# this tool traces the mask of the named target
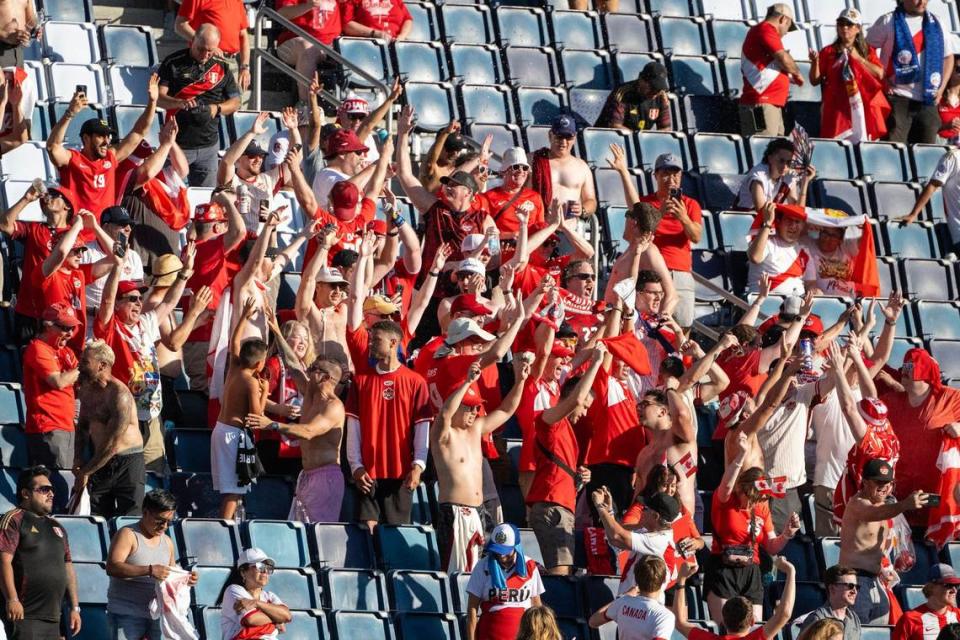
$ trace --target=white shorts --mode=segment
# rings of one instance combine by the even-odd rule
[[[437,526],[438,541],[441,553],[441,569],[449,573],[460,571],[471,571],[482,553],[485,532],[482,512],[485,507],[473,507],[451,503],[440,503],[439,508],[439,522]]]
[[[245,494],[250,491],[251,484],[243,487],[238,486],[238,476],[236,470],[238,451],[238,443],[242,430],[236,427],[217,422],[211,436],[211,470],[214,490],[222,494]]]

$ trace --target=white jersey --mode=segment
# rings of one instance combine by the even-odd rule
[[[663,558],[668,548],[673,542],[673,533],[670,529],[658,532],[636,531],[631,532],[631,555],[627,565],[632,568],[622,576],[618,594],[621,595],[633,588],[636,584],[632,569],[636,556],[644,556],[651,555]],[[670,583],[668,574],[665,578],[664,588]]]
[[[752,293],[757,293],[761,274],[767,274],[771,281],[771,293],[777,295],[795,295],[802,296],[805,290],[803,277],[810,254],[805,242],[787,243],[778,236],[770,235],[767,239],[762,260],[759,264],[749,263],[748,290]],[[799,260],[799,271],[797,275],[784,276],[784,275]]]
[[[789,172],[774,180],[770,177],[768,164],[761,162],[750,169],[741,182],[736,201],[737,206],[744,209],[756,209],[752,193],[752,187],[755,182],[761,185],[767,201],[772,200],[785,184],[795,198],[796,196],[796,179],[795,174]]]
[[[960,243],[960,149],[951,148],[940,159],[930,181],[943,187],[943,199],[949,232],[953,243]]]
[[[236,601],[244,599],[252,599],[252,595],[242,586],[234,584],[227,587],[224,593],[221,608],[221,634],[222,640],[232,640],[244,630],[240,621],[258,610],[254,608],[246,609],[238,613],[234,607]],[[258,599],[266,603],[280,605],[284,604],[276,594],[262,589]],[[275,629],[271,632],[264,632],[257,637],[262,640],[277,640],[279,632]]]
[[[814,281],[816,287],[820,289],[823,295],[846,297],[855,297],[854,284],[851,279],[854,264],[858,251],[859,243],[854,240],[846,240],[835,251],[828,253],[821,251],[815,243],[809,243],[808,250],[810,257],[805,270],[804,278],[806,282]]]
[[[675,615],[661,603],[654,599],[643,596],[620,596],[611,603],[604,616],[617,624],[619,640],[669,640],[672,636],[675,626]]]
[[[121,267],[120,281],[143,281],[145,276],[141,257],[135,250],[128,249]],[[87,309],[92,312],[100,307],[102,294],[108,275],[105,275],[86,286],[86,301]],[[107,256],[96,241],[86,244],[88,250],[84,254],[83,263],[95,263]]]

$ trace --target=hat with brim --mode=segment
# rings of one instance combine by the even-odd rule
[[[257,139],[255,139],[250,141],[244,151],[243,156],[258,156],[263,157],[268,155],[268,151],[263,147]]]
[[[336,283],[349,284],[347,280],[343,276],[340,270],[335,268],[321,268],[318,273],[316,280],[316,282],[321,283],[332,284]]]
[[[62,326],[74,328],[81,324],[73,308],[63,303],[53,303],[45,309],[42,315],[42,320],[48,322],[54,323]]]
[[[184,265],[178,256],[172,253],[162,255],[153,263],[153,282],[154,286],[163,287],[172,286],[176,279],[177,274],[182,270]]]
[[[660,492],[649,496],[639,496],[638,501],[646,508],[650,509],[658,514],[663,521],[670,523],[676,522],[680,515],[680,503],[676,498],[665,493]]]
[[[395,313],[400,310],[398,306],[385,296],[377,294],[367,297],[363,305],[363,312],[387,316]]]
[[[483,406],[484,403],[482,397],[471,387],[464,396],[461,402],[461,406],[474,407],[478,407]]]
[[[120,205],[115,205],[105,208],[101,214],[100,223],[103,224],[126,225],[134,224],[126,208]]]
[[[80,135],[113,135],[113,130],[106,121],[98,118],[90,118],[83,123],[80,131]]]
[[[573,357],[575,354],[574,350],[567,347],[559,341],[555,341],[552,348],[550,355],[552,357]]]
[[[864,464],[861,477],[865,480],[870,480],[880,482],[892,482],[894,479],[893,467],[885,460],[878,458],[874,458],[869,460]]]
[[[119,298],[130,293],[135,291],[142,292],[148,289],[141,281],[129,280],[118,282],[116,297]]]
[[[640,73],[638,77],[646,82],[654,92],[666,91],[669,87],[667,70],[664,65],[655,61],[653,61],[646,64]]]
[[[520,541],[517,529],[512,525],[508,523],[503,523],[494,528],[486,547],[487,551],[500,555],[508,555],[515,551]]]
[[[496,336],[486,331],[476,322],[472,319],[468,318],[457,318],[452,321],[448,327],[447,331],[447,335],[444,341],[446,345],[454,345],[470,338],[478,338],[484,341],[489,342],[495,340]]]
[[[275,560],[269,557],[265,552],[258,548],[254,547],[245,550],[240,554],[237,560],[237,568],[252,565],[262,562],[274,566],[276,564]]]
[[[928,575],[928,583],[934,583],[944,585],[960,585],[960,577],[958,577],[953,567],[948,564],[943,563],[939,563],[931,566]]]
[[[478,184],[472,174],[464,171],[457,171],[451,175],[441,178],[441,184],[449,186],[463,186],[474,192],[478,192],[479,188]]]

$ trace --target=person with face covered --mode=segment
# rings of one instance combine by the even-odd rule
[[[519,529],[513,524],[506,523],[496,526],[485,546],[485,554],[470,576],[466,589],[468,595],[466,629],[466,640],[497,640],[516,637],[524,612],[530,608],[541,606],[541,595],[545,590],[536,560],[525,558]]]
[[[846,297],[856,297],[855,283],[852,279],[852,272],[858,249],[858,243],[854,240],[844,240],[846,228],[834,228],[822,227],[816,230],[816,241],[809,243],[806,250],[810,256],[804,272],[804,288],[808,291],[813,291],[815,295],[824,295]]]
[[[805,205],[809,186],[816,174],[815,167],[809,166],[798,180],[795,172],[790,165],[795,149],[791,141],[784,138],[775,138],[769,142],[763,153],[762,160],[750,170],[741,183],[733,208],[740,210],[762,210],[768,202]]]

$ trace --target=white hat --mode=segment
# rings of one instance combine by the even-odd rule
[[[495,527],[489,538],[488,545],[488,550],[501,555],[506,555],[513,552],[520,541],[517,537],[517,532],[513,525],[506,522]]]
[[[283,130],[274,134],[271,138],[268,145],[268,154],[265,163],[267,169],[272,168],[283,163],[290,149],[290,136],[288,130]]]
[[[837,19],[838,21],[842,20],[858,26],[862,24],[862,17],[860,12],[855,8],[848,8],[840,13]]]
[[[529,164],[525,150],[521,147],[513,147],[508,149],[502,154],[501,167],[506,168],[519,164],[529,166]]]
[[[768,7],[766,17],[770,17],[774,15],[779,15],[787,17],[791,20],[791,26],[789,30],[791,32],[799,29],[797,24],[796,17],[794,10],[790,3],[780,2],[771,5]]]
[[[276,565],[275,561],[259,548],[254,547],[245,550],[241,553],[237,561],[237,566],[238,568],[245,565],[251,565],[262,562],[272,565]]]
[[[343,101],[338,109],[343,113],[362,113],[366,114],[370,112],[369,105],[367,100],[359,96],[354,92],[350,92]]]
[[[350,284],[343,276],[340,270],[336,268],[325,268],[320,269],[316,278],[316,282],[331,284],[336,283]]]
[[[465,236],[461,244],[461,252],[466,253],[471,253],[481,248],[486,242],[486,236],[483,234],[470,234]]]
[[[457,271],[465,271],[485,275],[486,271],[484,264],[475,258],[468,258],[460,261]]]
[[[470,318],[456,318],[448,325],[446,337],[444,341],[446,345],[453,345],[458,343],[471,337],[477,337],[489,342],[495,340],[497,337],[483,329],[477,322]]]

